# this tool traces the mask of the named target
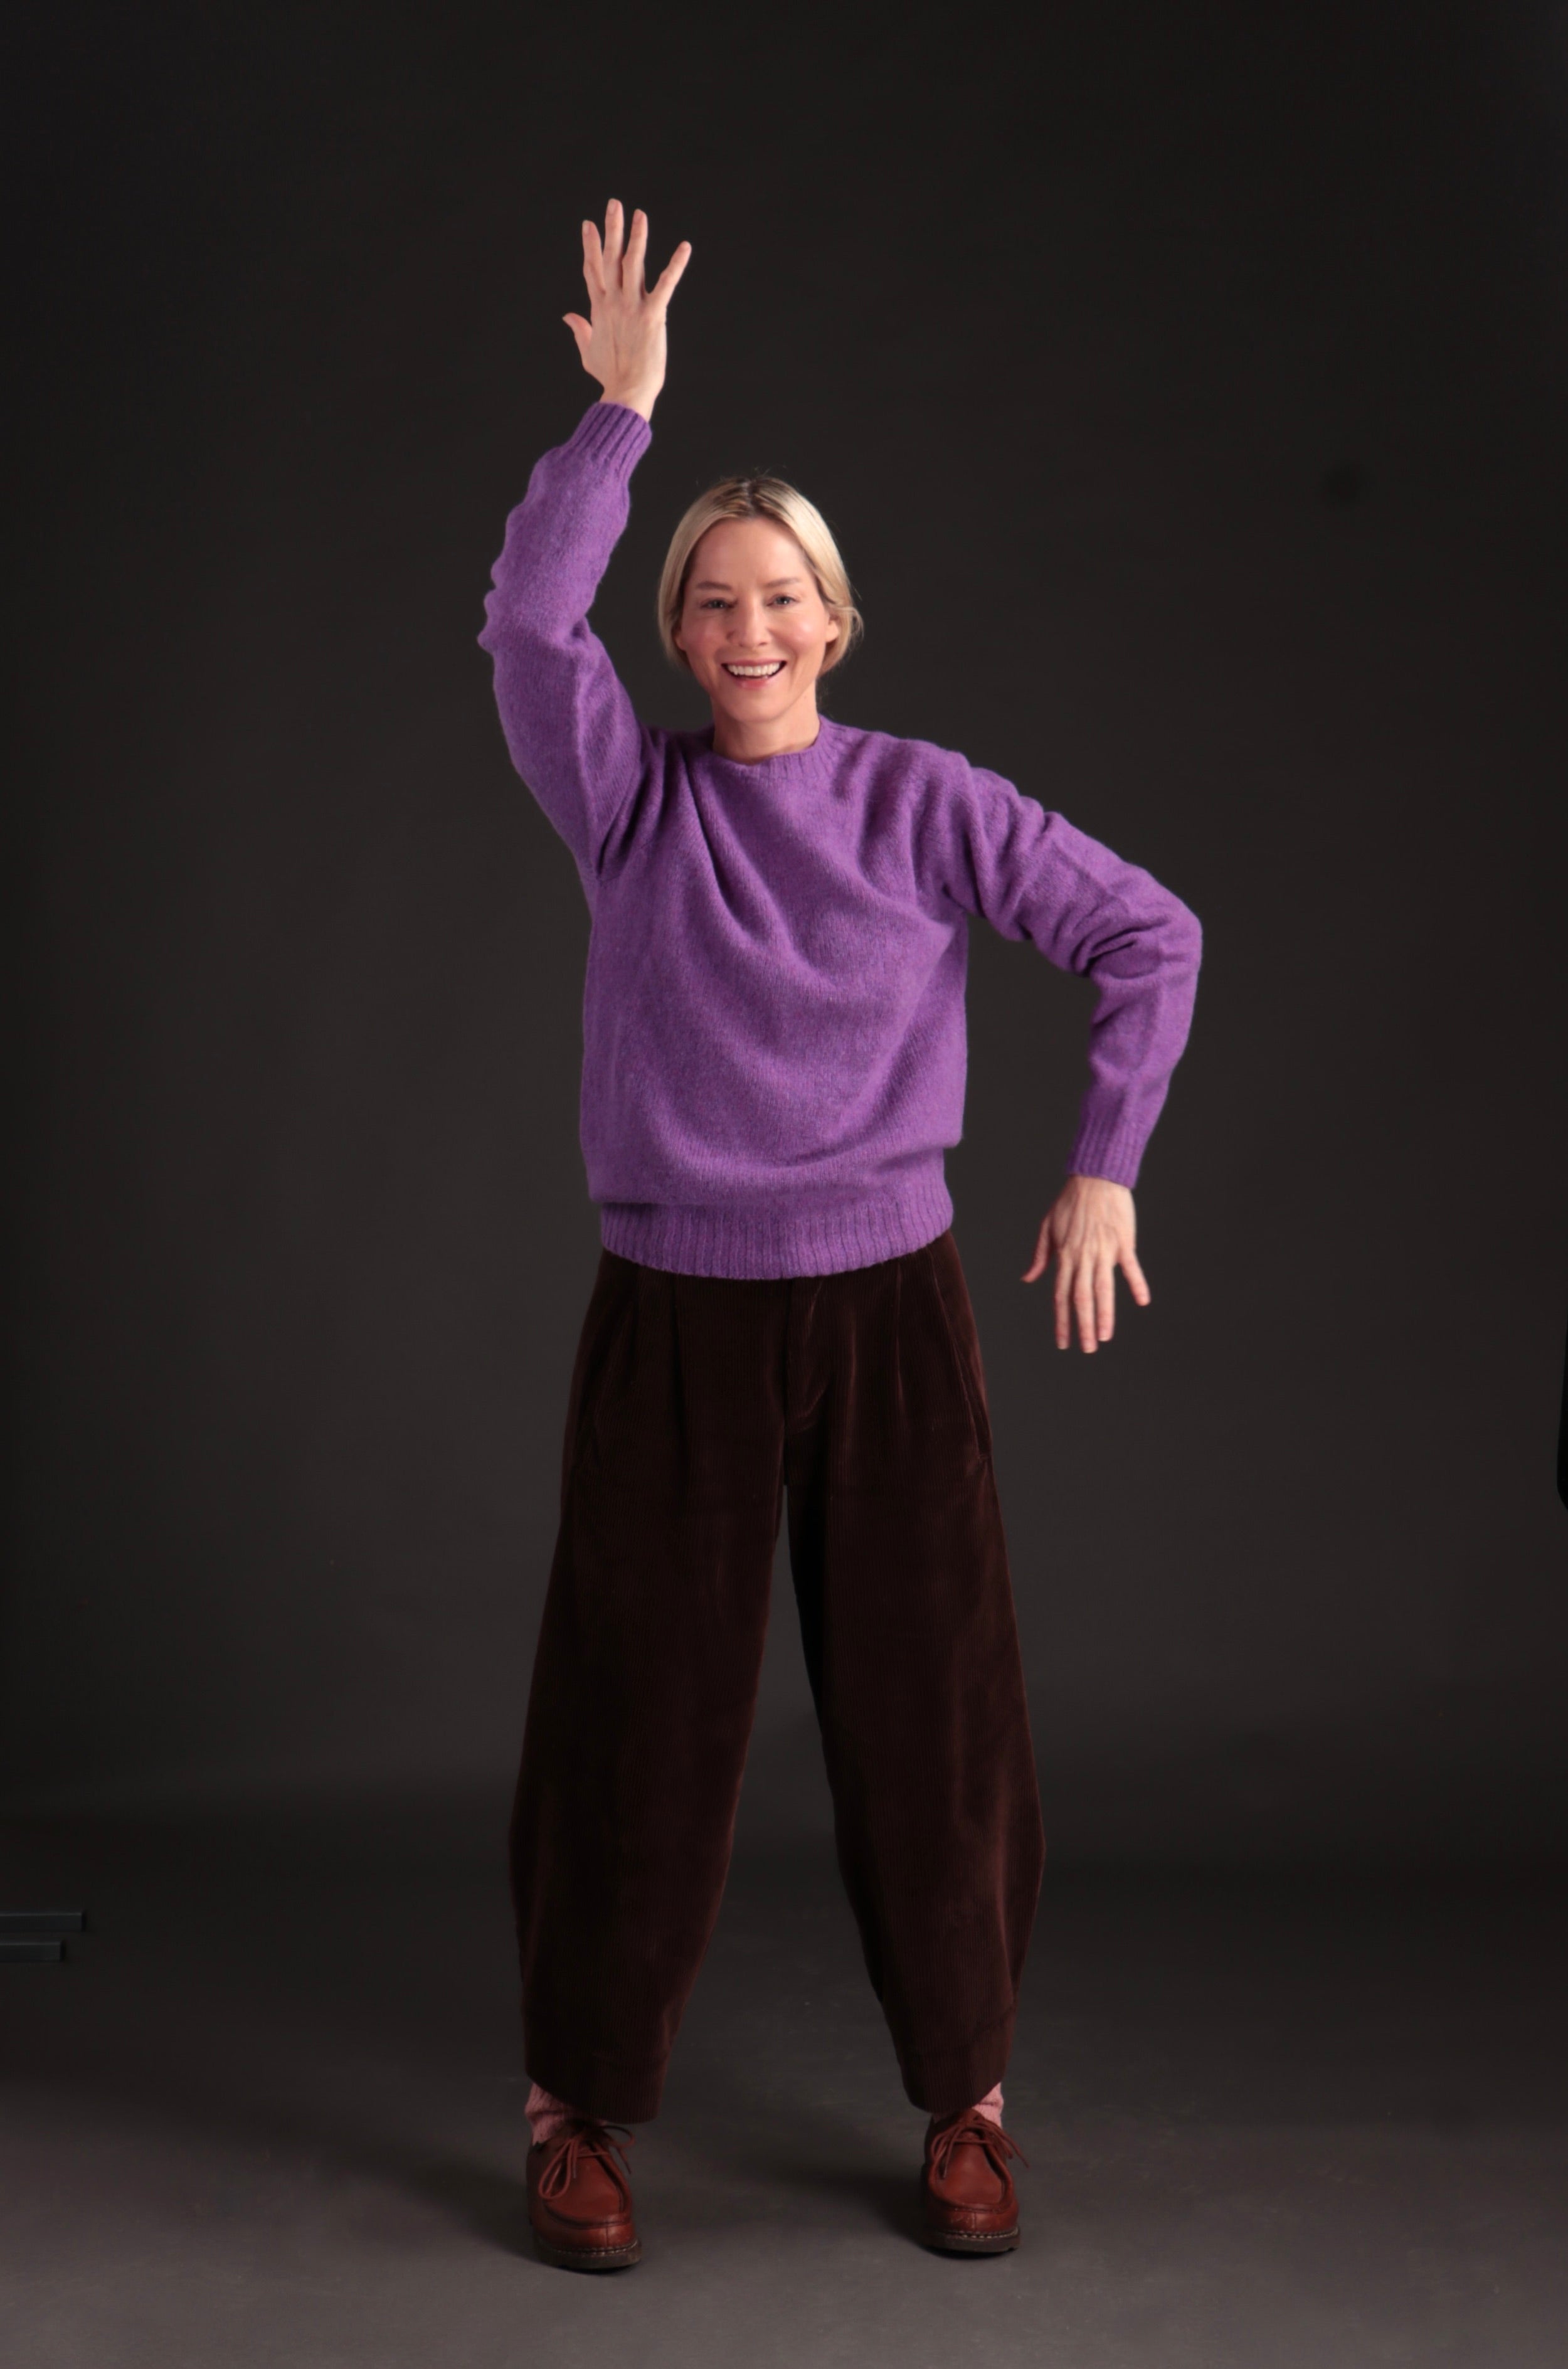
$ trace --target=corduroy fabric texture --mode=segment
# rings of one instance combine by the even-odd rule
[[[537,2084],[591,2115],[629,2123],[657,2113],[672,2043],[719,1911],[757,1692],[775,1544],[784,1505],[798,1616],[834,1803],[838,1860],[910,2100],[934,2115],[984,2098],[1004,2072],[1043,1868],[1044,1837],[979,1347],[958,1250],[950,1229],[921,1248],[858,1269],[787,1278],[696,1277],[601,1253],[571,1377],[561,1477],[560,1524],[533,1672],[510,1837],[527,2071]]]

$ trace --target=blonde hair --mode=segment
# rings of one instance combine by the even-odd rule
[[[853,600],[851,583],[832,532],[817,507],[789,483],[767,474],[720,480],[692,502],[677,525],[664,563],[657,596],[661,644],[672,663],[689,669],[689,662],[673,637],[681,616],[689,568],[697,544],[710,527],[726,521],[761,518],[772,521],[792,536],[804,553],[826,608],[840,621],[840,633],[825,650],[821,673],[840,665],[864,632],[864,620]]]

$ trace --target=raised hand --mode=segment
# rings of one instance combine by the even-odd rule
[[[575,338],[585,370],[602,384],[602,400],[623,403],[648,418],[664,381],[667,358],[666,317],[669,301],[691,258],[691,243],[682,240],[651,290],[644,284],[648,226],[645,212],[635,210],[627,234],[620,200],[609,200],[602,240],[593,222],[583,222],[584,277],[590,300],[590,320],[571,313],[563,317]]]
[[[1134,1196],[1125,1184],[1076,1173],[1070,1176],[1040,1226],[1034,1261],[1021,1279],[1032,1283],[1043,1274],[1053,1253],[1058,1261],[1054,1296],[1056,1345],[1068,1349],[1076,1318],[1082,1350],[1093,1354],[1099,1342],[1109,1342],[1114,1332],[1116,1269],[1119,1265],[1139,1305],[1149,1305],[1151,1295],[1136,1255]]]

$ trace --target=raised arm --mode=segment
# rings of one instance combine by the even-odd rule
[[[532,470],[526,496],[508,518],[504,547],[494,566],[480,645],[492,657],[496,696],[507,746],[517,769],[588,876],[597,873],[612,823],[635,786],[645,761],[645,737],[607,653],[586,620],[628,512],[630,474],[649,441],[649,418],[666,372],[668,302],[691,252],[684,242],[651,292],[643,280],[648,224],[639,210],[624,238],[620,203],[611,201],[602,240],[593,223],[583,224],[584,270],[593,319],[567,315],[585,367],[604,390],[568,441],[544,455]]]

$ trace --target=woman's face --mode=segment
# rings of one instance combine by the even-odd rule
[[[787,531],[770,519],[724,521],[706,530],[692,553],[674,637],[713,704],[716,720],[739,726],[781,725],[804,702],[803,713],[815,714],[815,682],[841,626],[824,603],[806,555]]]

